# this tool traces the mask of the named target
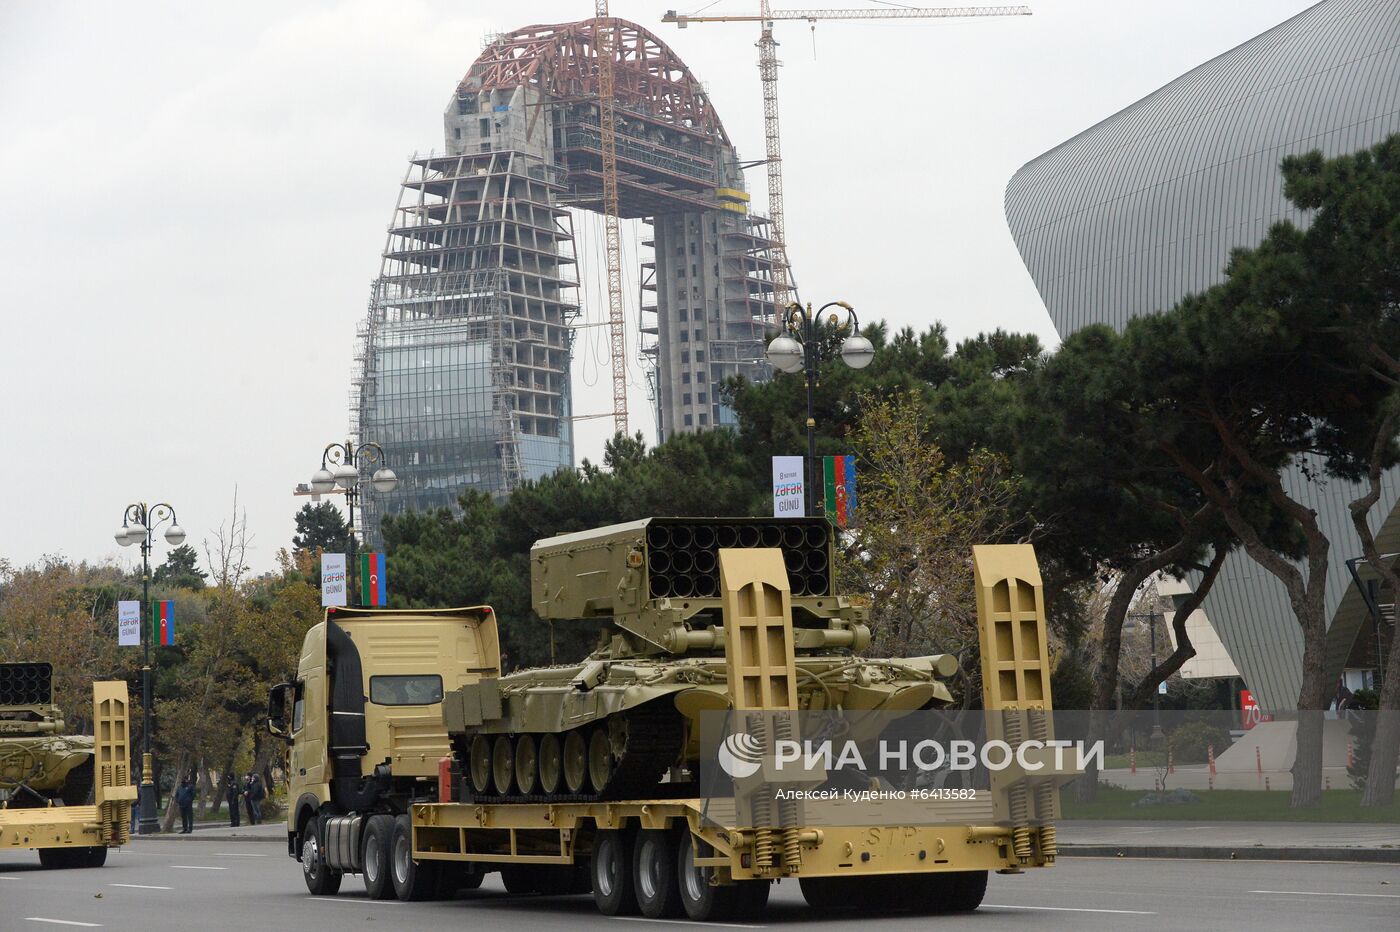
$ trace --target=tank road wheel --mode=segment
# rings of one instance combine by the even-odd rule
[[[686,830],[678,845],[676,872],[681,903],[687,916],[694,921],[722,921],[733,915],[737,904],[739,884],[717,885],[712,884],[714,872],[713,868],[695,866],[697,851],[701,857],[710,856],[713,851],[709,845]]]
[[[535,791],[538,774],[538,759],[535,738],[527,734],[519,737],[515,746],[514,775],[518,792],[523,795],[529,795]]]
[[[305,825],[300,841],[301,859],[305,883],[310,893],[314,895],[335,895],[339,890],[343,876],[342,872],[329,867],[326,861],[320,838],[320,816],[313,816]]]
[[[491,736],[478,733],[472,740],[469,752],[469,767],[471,784],[474,795],[487,795],[491,789],[492,759]]]
[[[593,894],[598,910],[607,916],[631,915],[639,911],[633,883],[632,836],[624,830],[599,830],[595,835],[590,863]],[[566,743],[566,765],[568,760]]]
[[[594,729],[590,737],[588,747],[588,770],[590,781],[595,791],[602,794],[612,774],[613,766],[613,758],[611,744],[606,726],[602,726]]]
[[[493,781],[496,791],[504,795],[510,793],[514,778],[514,751],[512,741],[509,735],[498,735],[495,740],[492,752],[492,771]]]
[[[394,897],[395,893],[391,877],[391,840],[394,822],[393,816],[386,814],[376,814],[367,820],[364,836],[364,848],[362,860],[364,883],[368,897],[373,900],[386,900]]]
[[[576,729],[567,733],[563,743],[563,774],[566,787],[571,795],[586,791],[588,778],[588,746],[580,730]]]
[[[563,776],[562,747],[558,734],[548,733],[540,737],[537,754],[540,789],[544,794],[553,794],[558,791]]]
[[[391,872],[394,891],[400,901],[426,900],[437,892],[439,863],[430,861],[416,863],[412,857],[412,830],[408,815],[398,815],[394,820],[391,844]]]
[[[677,877],[677,858],[672,834],[664,830],[644,830],[639,832],[634,845],[634,883],[637,901],[643,915],[653,919],[679,916],[683,909]]]

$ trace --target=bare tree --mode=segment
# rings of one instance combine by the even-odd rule
[[[237,588],[250,568],[246,561],[247,553],[253,541],[253,537],[247,530],[246,508],[240,511],[238,501],[238,488],[235,484],[231,518],[219,525],[212,542],[207,536],[203,542],[207,564],[211,570],[215,584],[222,588]]]

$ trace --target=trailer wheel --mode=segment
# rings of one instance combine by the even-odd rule
[[[98,868],[103,866],[107,858],[108,849],[104,846],[94,846],[90,847],[74,849],[74,861],[73,866],[80,868]]]
[[[860,890],[860,881],[872,878],[846,877],[799,878],[800,890],[808,905],[813,909],[824,912],[833,912],[853,910],[863,905],[868,906],[873,905],[859,894],[869,891]]]
[[[634,883],[637,901],[643,915],[653,919],[679,916],[683,910],[677,875],[677,858],[672,834],[664,830],[644,830],[639,833],[634,845]]]
[[[386,814],[377,814],[368,818],[364,836],[364,848],[362,861],[364,883],[369,898],[373,900],[385,900],[395,897],[395,892],[391,876],[391,840],[394,822],[393,816]]]
[[[678,845],[677,858],[677,880],[682,905],[687,916],[694,921],[721,921],[733,915],[737,906],[739,884],[717,885],[712,884],[714,868],[695,866],[696,856],[704,857],[712,855],[712,848],[706,843],[687,831]]]
[[[633,883],[632,862],[632,836],[623,830],[600,830],[595,834],[590,865],[594,900],[600,912],[608,916],[631,915],[637,913],[638,909]]]
[[[304,879],[310,894],[321,896],[335,895],[339,890],[343,877],[343,873],[328,866],[321,843],[320,816],[313,816],[305,823],[300,841],[301,858]]]
[[[954,872],[942,875],[946,882],[945,903],[948,910],[958,912],[975,911],[981,904],[987,888],[989,873],[985,871],[976,871]]]
[[[46,869],[65,869],[73,866],[71,857],[72,849],[60,848],[42,848],[38,850],[40,865]]]
[[[412,830],[408,814],[396,816],[394,822],[391,846],[392,879],[395,893],[400,901],[415,901],[429,899],[437,892],[438,864],[430,861],[421,863],[415,862],[412,856]]]
[[[744,920],[758,918],[765,911],[773,885],[768,881],[762,880],[736,881],[737,899],[732,918]]]
[[[541,892],[535,865],[503,865],[500,870],[502,883],[508,895],[517,896],[532,895]]]

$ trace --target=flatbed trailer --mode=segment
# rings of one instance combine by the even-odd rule
[[[663,782],[653,798],[606,801],[495,801],[471,798],[460,754],[452,754],[446,733],[432,739],[421,716],[393,721],[390,708],[331,709],[350,730],[306,732],[306,713],[293,712],[294,728],[285,726],[287,695],[311,708],[338,694],[320,670],[352,670],[356,695],[374,696],[376,675],[411,679],[405,645],[454,655],[470,670],[489,670],[498,663],[493,616],[485,607],[439,613],[459,620],[457,634],[435,635],[425,612],[335,613],[339,627],[308,637],[298,681],[269,703],[273,732],[293,739],[294,800],[288,819],[289,854],[301,861],[309,890],[334,895],[347,873],[362,873],[370,897],[412,900],[449,896],[480,884],[485,873],[499,872],[509,894],[592,894],[602,913],[713,920],[757,916],[774,881],[797,880],[810,906],[831,910],[942,912],[972,910],[981,903],[989,872],[1014,874],[1056,862],[1057,788],[1076,772],[1057,764],[999,769],[989,775],[990,788],[969,792],[950,805],[934,804],[919,820],[871,798],[827,808],[821,820],[749,829],[730,796],[668,796]],[[1048,737],[1050,672],[1041,581],[1030,546],[974,548],[987,732],[1016,746],[1026,737]],[[346,772],[363,775],[336,796],[333,773],[337,746]],[[726,643],[737,669],[768,675],[763,664],[745,662],[734,635]],[[384,789],[371,805],[346,804],[374,782]],[[773,625],[791,643],[791,616]],[[725,625],[737,632],[743,620],[730,614]],[[412,782],[391,780],[413,770]],[[760,703],[748,710],[763,715],[768,707]],[[295,734],[311,734],[304,748]]]
[[[76,868],[99,867],[105,863],[108,848],[121,846],[130,840],[131,807],[137,796],[137,788],[130,782],[129,701],[126,684],[120,681],[94,682],[95,773],[93,805],[66,806],[52,800],[48,806],[0,806],[0,850],[38,850],[41,865],[48,868]]]

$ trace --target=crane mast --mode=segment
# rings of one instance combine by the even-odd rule
[[[598,91],[602,168],[603,208],[605,227],[608,303],[608,323],[613,394],[613,415],[616,432],[626,435],[629,431],[625,345],[625,320],[622,285],[622,269],[616,141],[614,56],[615,52],[615,27],[609,15],[608,0],[595,0],[593,39],[598,65]]]
[[[661,20],[685,28],[692,23],[721,22],[760,22],[761,30],[758,44],[765,127],[765,151],[768,191],[768,208],[774,243],[774,301],[781,309],[789,303],[789,268],[784,208],[779,111],[777,90],[778,64],[772,24],[780,20],[802,20],[814,23],[818,20],[962,18],[977,17],[1032,15],[1029,6],[1019,6],[859,9],[816,9],[772,10],[769,0],[761,0],[758,15],[726,15],[694,16],[668,11]]]

